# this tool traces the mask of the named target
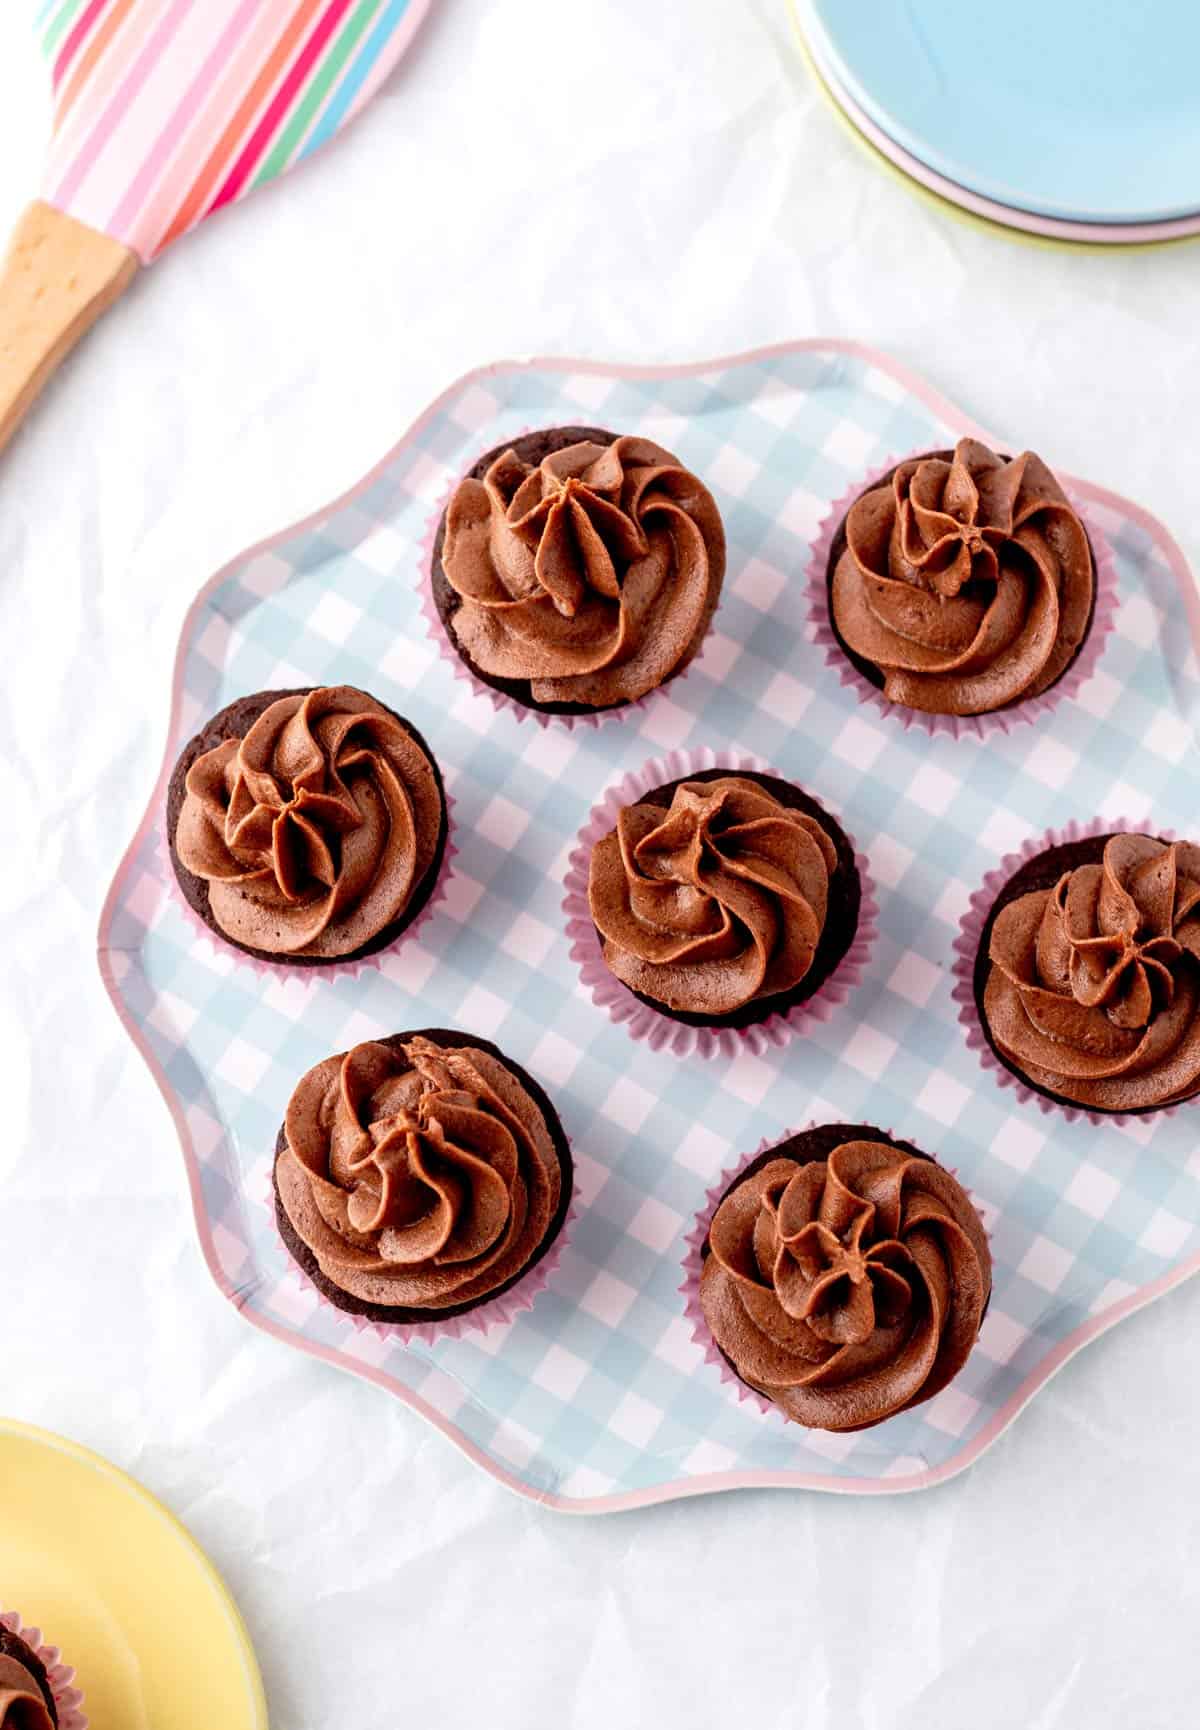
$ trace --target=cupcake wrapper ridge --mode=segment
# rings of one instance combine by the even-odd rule
[[[58,1730],[88,1730],[88,1717],[83,1708],[84,1694],[75,1684],[76,1669],[63,1662],[59,1648],[44,1642],[40,1628],[23,1625],[21,1617],[15,1610],[0,1611],[0,1625],[21,1640],[34,1652],[45,1667],[58,1718]]]
[[[578,1192],[575,1188],[555,1240],[543,1256],[506,1291],[458,1315],[421,1322],[383,1322],[345,1310],[333,1303],[293,1258],[277,1229],[275,1192],[272,1180],[268,1177],[266,1203],[291,1275],[302,1289],[312,1293],[320,1307],[351,1326],[356,1334],[369,1334],[386,1343],[408,1346],[419,1344],[430,1345],[489,1332],[512,1324],[521,1314],[531,1309],[558,1269],[578,1213]]]

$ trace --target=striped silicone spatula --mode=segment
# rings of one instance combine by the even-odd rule
[[[20,218],[0,279],[0,449],[56,366],[97,317],[164,248],[207,216],[272,180],[325,142],[368,102],[408,47],[430,0],[39,0],[38,31],[53,74],[54,128],[40,196]]]

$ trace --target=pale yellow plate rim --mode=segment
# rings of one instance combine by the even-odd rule
[[[132,1496],[143,1508],[164,1523],[218,1602],[228,1622],[231,1639],[245,1682],[249,1714],[245,1730],[269,1730],[266,1696],[254,1648],[240,1610],[218,1570],[188,1528],[162,1502],[134,1478],[95,1451],[67,1437],[22,1420],[0,1417],[0,1441],[7,1436],[35,1445],[98,1474],[118,1492]],[[64,1653],[67,1662],[71,1654]],[[231,1726],[221,1730],[236,1730]]]

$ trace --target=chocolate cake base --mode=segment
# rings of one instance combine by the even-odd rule
[[[443,569],[442,558],[447,516],[444,511],[436,532],[431,562],[431,579],[434,602],[447,637],[459,657],[478,681],[531,709],[544,713],[565,716],[595,714],[630,707],[628,700],[604,706],[567,702],[539,702],[533,698],[530,681],[504,678],[482,671],[460,644],[452,624],[462,600],[450,584]],[[529,465],[537,467],[547,455],[576,443],[587,441],[608,446],[619,436],[604,429],[570,426],[531,432],[500,444],[481,457],[463,478],[482,479],[495,459],[511,448]],[[720,593],[719,584],[685,656],[662,684],[667,684],[682,673],[695,657],[710,626]]]
[[[832,602],[833,581],[835,572],[847,545],[846,520],[853,504],[868,493],[889,485],[900,464],[896,464],[883,476],[858,494],[837,528],[829,554],[826,570],[826,587],[828,622],[843,655],[865,680],[882,692],[886,682],[885,674],[875,663],[856,653],[843,637],[837,623]],[[1092,600],[1085,629],[1075,653],[1054,682],[1042,695],[1053,689],[1072,667],[1085,646],[1094,621],[1097,599],[1097,568],[1095,554],[1089,539],[1092,574]],[[953,461],[954,450],[938,450],[921,453],[921,460],[930,459]],[[985,713],[995,713],[1020,706],[1028,698],[1020,697],[1010,703]],[[1002,453],[1004,462],[1012,459]]]
[[[1111,833],[1051,847],[1024,863],[1002,888],[988,914],[981,935],[973,972],[973,990],[978,1020],[990,1049],[998,1062],[1027,1088],[1060,1106],[1107,1116],[1150,1115],[1166,1108],[1162,1105],[1114,1110],[1098,1106],[1084,1105],[1039,1085],[1005,1055],[993,1038],[983,1007],[984,992],[991,967],[989,953],[992,930],[1002,908],[1022,895],[1054,888],[1063,874],[1085,864],[1101,863],[1106,843],[1113,838]],[[1183,1103],[1200,1095],[1198,1089],[1166,1104]]]
[[[336,967],[373,955],[394,943],[421,913],[434,889],[443,863],[448,830],[446,796],[440,768],[426,741],[413,724],[381,704],[418,745],[430,763],[440,797],[441,815],[434,857],[400,917],[381,929],[371,940],[345,955],[331,957],[283,954],[259,950],[236,940],[221,928],[211,913],[208,882],[189,871],[179,858],[174,837],[186,794],[186,776],[197,758],[232,737],[244,738],[254,723],[272,703],[289,696],[306,695],[318,686],[261,692],[238,699],[217,713],[180,753],[168,785],[166,808],[168,848],[177,883],[188,905],[216,937],[237,950],[276,966],[304,968]]]
[[[422,1038],[444,1048],[474,1047],[499,1060],[517,1079],[541,1111],[552,1140],[562,1175],[561,1194],[558,1206],[541,1243],[525,1266],[507,1282],[480,1298],[458,1305],[431,1309],[374,1304],[358,1298],[336,1286],[323,1273],[312,1250],[299,1238],[282,1204],[273,1166],[273,1182],[276,1222],[286,1249],[315,1287],[340,1310],[378,1322],[402,1324],[434,1323],[470,1312],[502,1295],[524,1279],[549,1251],[565,1224],[573,1190],[574,1170],[570,1146],[557,1113],[543,1088],[526,1070],[486,1039],[461,1031],[442,1029],[420,1029],[379,1038],[378,1043],[397,1050],[413,1038]],[[281,1123],[275,1146],[275,1163],[286,1146],[285,1126]]]
[[[747,771],[712,769],[685,776],[641,795],[637,802],[668,809],[676,789],[684,783],[705,783],[732,777],[755,782],[788,808],[802,812],[816,820],[834,844],[838,865],[830,880],[826,921],[808,974],[790,991],[755,1000],[724,1016],[709,1016],[671,1009],[657,999],[626,987],[638,1000],[669,1019],[694,1027],[742,1028],[757,1024],[775,1014],[784,1013],[815,995],[844,958],[857,931],[863,890],[852,844],[835,819],[815,799],[794,784],[774,776]],[[605,939],[596,931],[603,952]]]
[[[0,1625],[0,1656],[11,1658],[28,1669],[38,1688],[53,1724],[57,1726],[59,1721],[57,1710],[45,1665],[30,1645],[19,1636]]]

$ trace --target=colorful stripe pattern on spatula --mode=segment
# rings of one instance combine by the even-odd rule
[[[54,79],[54,127],[43,190],[49,202],[134,249],[146,263],[205,216],[266,183],[323,144],[370,99],[403,54],[430,0],[41,0],[36,25]]]

